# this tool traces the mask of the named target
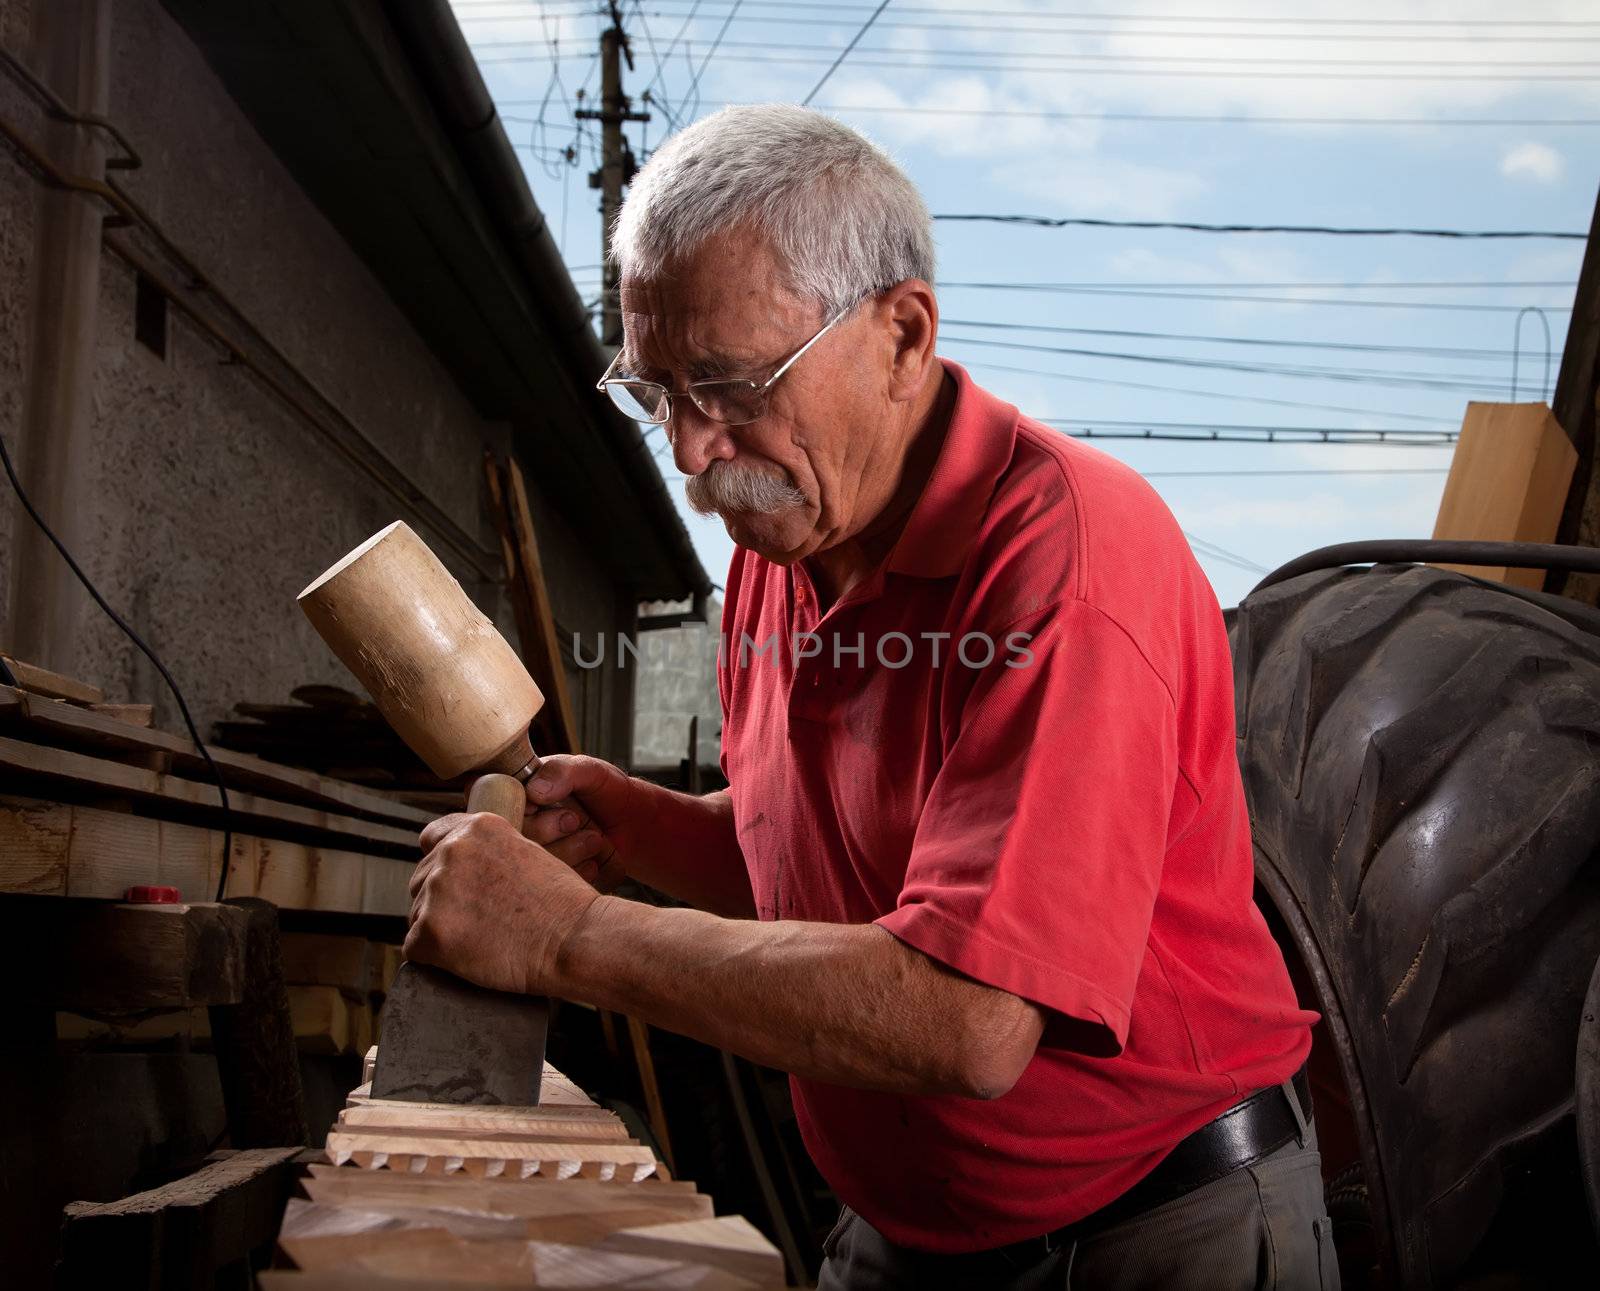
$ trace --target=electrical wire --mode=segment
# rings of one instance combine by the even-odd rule
[[[732,5],[716,36],[694,75],[688,91],[681,97],[685,100],[693,99],[693,104],[688,110],[688,115],[692,115],[699,110],[698,87],[707,67],[720,48],[730,25],[740,10],[742,0],[733,0]]]
[[[1411,468],[1380,467],[1376,468],[1332,468],[1208,470],[1163,470],[1138,472],[1145,478],[1203,478],[1336,476],[1441,475],[1448,474],[1448,468]]]
[[[963,366],[1104,386],[1181,394],[1199,397],[1320,411],[1337,411],[1362,416],[1388,417],[1437,424],[1449,420],[1441,417],[1374,409],[1287,400],[1268,397],[1128,381],[976,361],[971,361]]]
[[[1183,530],[1184,535],[1197,555],[1212,558],[1245,571],[1264,575],[1270,572],[1266,567],[1208,541],[1189,531]]]
[[[820,110],[838,114],[873,113],[937,117],[970,117],[1128,123],[1181,124],[1221,124],[1350,127],[1457,127],[1568,128],[1600,126],[1600,118],[1445,118],[1403,117],[1298,117],[1239,114],[1223,115],[1198,115],[1060,111],[989,108],[981,109],[839,103],[814,105]],[[758,100],[705,101],[704,107],[751,106]],[[528,106],[534,101],[506,99],[503,106]]]
[[[1600,75],[1565,74],[1531,77],[1526,72],[1515,74],[1488,73],[1386,72],[1365,73],[1354,71],[1323,72],[1299,70],[1271,71],[1238,70],[1237,66],[1218,70],[1193,70],[1181,68],[1117,67],[1064,67],[1059,64],[982,63],[900,59],[857,58],[853,66],[888,70],[911,71],[934,70],[1058,74],[1068,71],[1077,76],[1187,77],[1234,80],[1249,79],[1272,79],[1393,82],[1419,82],[1592,83],[1600,79]],[[739,64],[825,67],[831,60],[825,57],[751,54],[740,54],[729,60]],[[542,61],[539,55],[510,55],[478,59],[480,65],[524,63]],[[1047,58],[1051,56],[1023,54],[1014,57]]]
[[[1487,381],[1473,374],[1413,372],[1389,369],[1353,368],[1326,368],[1321,366],[1242,362],[1234,360],[1168,355],[1151,355],[1073,347],[1061,347],[961,336],[943,332],[943,339],[951,343],[1034,353],[1056,354],[1078,357],[1288,377],[1350,381],[1363,384],[1393,385],[1463,391],[1503,391],[1507,384]]]
[[[861,26],[801,102],[801,106],[809,106],[817,94],[822,89],[887,7],[889,0],[881,0],[878,5]]]
[[[0,436],[0,463],[22,508],[59,554],[96,604],[149,660],[168,686],[198,752],[206,764],[217,787],[223,819],[224,837],[221,869],[215,899],[220,903],[225,896],[229,874],[232,848],[232,816],[226,785],[221,771],[201,737],[179,686],[163,662],[143,639],[108,603],[29,499],[16,472],[3,438]]]
[[[1586,241],[1587,233],[1515,230],[1459,230],[1405,227],[1339,227],[1333,226],[1254,224],[1225,224],[1167,221],[1137,221],[1082,217],[1049,217],[1014,214],[981,214],[933,214],[933,220],[1014,224],[1049,228],[1086,227],[1152,230],[1172,230],[1226,234],[1259,233],[1346,236],[1407,236],[1446,239],[1554,239]]]
[[[1463,312],[1519,313],[1523,306],[1465,302],[1345,300],[1319,297],[1280,297],[1163,290],[1118,289],[1010,282],[945,282],[938,284],[940,291],[961,289],[1018,291],[1154,299],[1209,301],[1282,305],[1309,305],[1354,308],[1406,309]],[[1571,312],[1572,306],[1553,306],[1543,306],[1550,312]]]
[[[1366,17],[1311,17],[1243,15],[1194,15],[1186,13],[1126,13],[1110,15],[1103,11],[1068,11],[1048,13],[1033,9],[965,9],[901,5],[896,13],[989,18],[1012,16],[1063,21],[1103,21],[1113,16],[1124,22],[1165,22],[1174,21],[1212,24],[1326,26],[1418,27],[1432,30],[1451,27],[1474,28],[1523,27],[1565,29],[1600,27],[1600,20],[1546,19],[1413,19]],[[860,14],[866,6],[822,0],[744,0],[752,8],[824,10]],[[515,4],[515,0],[453,0],[454,9],[468,9]],[[564,12],[590,12],[587,5],[577,4]],[[509,21],[515,18],[483,17],[468,21]],[[711,3],[734,3],[738,0],[707,0]]]
[[[1045,324],[957,319],[945,317],[940,320],[940,328],[957,327],[1024,332],[1115,337],[1128,339],[1172,341],[1257,347],[1327,350],[1346,352],[1413,355],[1431,357],[1503,360],[1513,358],[1514,351],[1484,348],[1420,346],[1276,338],[1227,336],[1101,328],[1074,327]]]

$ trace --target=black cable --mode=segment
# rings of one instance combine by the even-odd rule
[[[902,5],[896,13],[989,18],[1011,16],[1062,21],[1104,21],[1112,17],[1124,22],[1179,22],[1259,25],[1404,27],[1441,28],[1523,27],[1568,29],[1600,27],[1600,20],[1544,19],[1410,19],[1363,17],[1322,17],[1195,15],[1184,13],[1127,13],[1112,15],[1103,11],[1047,13],[1029,9],[950,9],[938,7]],[[828,10],[860,14],[865,5],[814,0],[744,0],[753,8]],[[514,0],[454,0],[454,8],[517,7]],[[469,21],[527,21],[534,16],[501,15],[465,19]],[[588,12],[588,6],[578,4],[571,8],[553,12],[575,13]],[[735,0],[709,0],[713,3],[731,3]]]
[[[1251,595],[1309,572],[1355,564],[1425,563],[1547,569],[1600,574],[1600,549],[1560,544],[1410,539],[1353,541],[1321,548],[1294,559],[1265,576],[1252,590]]]
[[[220,875],[215,899],[220,903],[225,895],[230,866],[232,842],[232,821],[227,789],[221,772],[201,738],[177,683],[160,659],[138,634],[108,603],[30,501],[18,477],[2,437],[0,437],[0,461],[21,506],[57,551],[97,605],[151,662],[170,689],[197,750],[207,765],[218,789],[224,824],[224,843]]]
[[[1161,299],[1287,305],[1309,305],[1356,308],[1431,310],[1451,312],[1479,312],[1520,313],[1524,306],[1452,301],[1403,301],[1309,297],[1288,297],[1124,288],[1106,289],[1088,286],[1002,282],[946,282],[937,284],[942,291],[961,289],[1016,291],[1152,299]],[[1551,313],[1572,312],[1573,306],[1546,305],[1539,307]]]
[[[884,113],[917,116],[941,116],[1099,121],[1123,123],[1226,124],[1351,127],[1356,126],[1415,127],[1441,127],[1446,126],[1540,128],[1600,126],[1600,118],[1452,118],[1444,119],[1389,117],[1280,117],[1243,114],[1217,115],[1195,115],[1083,112],[1039,110],[945,108],[856,104],[819,104],[817,109],[838,114],[863,113]],[[758,100],[704,102],[704,107],[753,106]],[[504,100],[503,106],[528,106],[536,100]]]
[[[826,84],[862,38],[874,24],[887,6],[890,0],[881,0],[876,7],[801,102],[801,106],[809,106],[816,95]]]
[[[1349,413],[1360,416],[1382,417],[1439,424],[1450,419],[1420,414],[1280,399],[1270,397],[1130,381],[993,363],[985,361],[968,361],[963,366],[1097,385],[1173,393],[1283,407]]]
[[[698,87],[705,71],[711,60],[717,53],[732,22],[737,15],[743,0],[733,0],[732,5],[711,45],[694,74],[689,88],[681,98],[685,101],[693,99],[693,105],[688,110],[689,116],[699,110]]]
[[[1346,236],[1407,236],[1450,239],[1539,239],[1586,240],[1587,233],[1514,230],[1458,230],[1394,227],[1359,228],[1324,226],[1227,224],[1156,221],[1129,221],[1082,217],[1049,217],[1014,214],[934,214],[934,220],[1018,224],[1051,228],[1088,227],[1186,231],[1216,233],[1268,233]]]

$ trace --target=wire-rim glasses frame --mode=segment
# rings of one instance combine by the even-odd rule
[[[671,419],[673,399],[688,397],[703,415],[724,425],[750,424],[764,415],[769,392],[779,379],[813,346],[856,307],[857,301],[834,314],[814,335],[784,360],[765,382],[760,383],[748,378],[715,378],[688,383],[684,391],[674,391],[659,383],[614,373],[622,357],[621,349],[594,388],[606,392],[614,404],[632,419],[656,425],[664,425]]]

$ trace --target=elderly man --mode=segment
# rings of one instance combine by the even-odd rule
[[[724,110],[670,139],[638,175],[616,229],[626,341],[602,385],[633,417],[664,425],[695,508],[719,514],[738,546],[727,581],[720,683],[727,790],[696,798],[664,790],[588,757],[551,757],[533,782],[527,839],[493,816],[447,816],[426,831],[406,953],[494,987],[562,996],[625,1012],[790,1073],[804,1140],[846,1207],[826,1245],[822,1287],[1318,1288],[1338,1284],[1302,1072],[1316,1015],[1298,1009],[1282,957],[1252,899],[1251,843],[1234,748],[1230,658],[1217,602],[1167,509],[1133,471],[1020,415],[937,354],[931,221],[914,186],[874,145],[826,116],[785,105]],[[662,909],[599,894],[624,872],[696,907]]]

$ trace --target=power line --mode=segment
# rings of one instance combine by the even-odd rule
[[[1423,228],[1385,227],[1359,228],[1327,226],[1226,224],[1161,221],[1131,221],[1084,217],[1051,217],[1011,214],[933,214],[933,220],[1014,224],[1052,228],[1083,227],[1186,231],[1229,234],[1260,233],[1347,236],[1406,236],[1461,240],[1486,239],[1554,239],[1586,241],[1587,233],[1514,230],[1454,230]]]
[[[743,0],[734,0],[716,36],[694,75],[688,91],[681,98],[686,101],[694,98],[695,106],[689,110],[691,114],[698,109],[698,99],[694,97],[707,66],[718,51],[732,22],[739,12]]]
[[[1279,117],[1242,114],[1216,115],[1145,114],[1137,113],[1087,113],[1039,110],[971,109],[849,104],[818,105],[821,110],[837,113],[871,113],[940,116],[1168,124],[1231,124],[1344,127],[1356,126],[1417,127],[1445,126],[1543,128],[1587,127],[1600,125],[1600,118],[1416,118],[1344,117]]]
[[[1410,468],[1381,467],[1377,468],[1310,468],[1215,470],[1174,470],[1138,471],[1143,478],[1205,478],[1337,476],[1438,475],[1448,474],[1448,468]]]
[[[1124,123],[1176,124],[1225,124],[1339,127],[1471,127],[1572,128],[1600,126],[1600,118],[1449,118],[1399,117],[1306,117],[1262,116],[1243,114],[1215,115],[1152,114],[1107,112],[1101,113],[1040,110],[976,109],[853,104],[819,104],[817,109],[838,114],[872,113],[938,117],[971,117]],[[726,101],[706,102],[707,107],[750,106],[758,101]],[[529,100],[504,100],[503,106],[528,106]]]
[[[1514,351],[1485,348],[1419,346],[1277,338],[1245,337],[1062,326],[1057,325],[944,318],[939,321],[942,326],[1078,335],[1104,336],[1145,340],[1157,340],[1279,348],[1330,350],[1365,353],[1406,354],[1431,357],[1509,359]]]
[[[1521,313],[1522,306],[1453,301],[1382,301],[1312,297],[1242,295],[1238,294],[1121,288],[1107,289],[1084,286],[1006,282],[959,281],[938,283],[940,291],[964,289],[1074,294],[1145,299],[1161,299],[1287,305],[1312,305],[1338,307],[1505,313]],[[1538,307],[1552,313],[1571,312],[1572,306],[1545,305]]]
[[[1469,374],[1444,373],[1438,374],[1277,364],[1250,364],[1230,360],[1166,355],[1148,355],[1070,347],[1059,347],[965,337],[946,334],[943,339],[952,343],[1035,353],[1056,354],[1072,357],[1143,363],[1304,379],[1339,381],[1360,384],[1417,388],[1469,393],[1480,392],[1497,393],[1505,391],[1505,383],[1477,379]]]
[[[1565,33],[1558,35],[1517,35],[1503,32],[1455,34],[1437,32],[1399,32],[1394,34],[1359,32],[1198,31],[1182,29],[1143,29],[1102,25],[1115,16],[1099,14],[1099,27],[1043,26],[998,22],[986,14],[987,21],[959,23],[906,21],[898,18],[876,23],[879,30],[940,31],[1002,35],[1055,35],[1072,38],[1165,39],[1286,42],[1321,44],[1398,44],[1426,42],[1430,46],[1441,44],[1569,44],[1600,40],[1600,36]],[[774,25],[837,28],[842,20],[836,17],[805,17],[786,12],[773,15],[746,13],[746,21]],[[1033,21],[1058,21],[1055,15],[1039,11],[1026,16]],[[521,21],[526,19],[507,16],[494,21]],[[656,10],[657,16],[674,17],[680,15]],[[955,14],[961,11],[939,10],[940,14]],[[1080,22],[1086,19],[1065,19],[1060,21]],[[897,13],[915,12],[902,7]]]
[[[887,7],[889,0],[880,0],[878,6],[870,15],[801,102],[801,106],[809,106],[816,95],[821,90],[857,44]]]
[[[1124,22],[1190,22],[1200,24],[1329,26],[1414,27],[1433,29],[1451,27],[1474,28],[1523,27],[1565,29],[1600,27],[1600,20],[1538,19],[1405,19],[1381,17],[1323,17],[1194,15],[1185,13],[1124,13],[1110,16],[1105,11],[1044,13],[1031,9],[950,9],[939,7],[901,5],[896,13],[946,16],[1051,18],[1062,21],[1103,21],[1113,16]],[[859,14],[865,11],[864,4],[830,3],[825,0],[745,0],[750,8],[801,9],[836,11]],[[453,8],[468,9],[492,6],[504,7],[515,0],[454,0]],[[580,13],[592,12],[588,5],[576,4],[559,12]],[[486,17],[469,21],[505,21],[513,19]],[[708,0],[712,3],[734,3],[738,0]]]
[[[1244,570],[1248,572],[1265,574],[1271,571],[1246,558],[1210,542],[1189,531],[1183,530],[1184,535],[1197,555],[1210,557]]]
[[[902,59],[856,59],[853,66],[899,71],[932,70],[1058,74],[1068,70],[1077,76],[1183,77],[1237,80],[1244,79],[1268,79],[1421,82],[1592,83],[1600,79],[1600,75],[1561,74],[1530,77],[1526,73],[1512,74],[1487,73],[1385,72],[1247,71],[1232,67],[1222,70],[1194,70],[1181,68],[1063,67],[1059,64],[975,63]],[[804,56],[743,54],[731,60],[737,63],[759,65],[825,66],[831,59]],[[542,61],[539,55],[513,55],[478,59],[479,65],[508,64]],[[1046,58],[1050,56],[1022,54],[1015,57]],[[1002,56],[989,51],[989,57]]]
[[[1417,68],[1483,71],[1492,69],[1561,70],[1593,68],[1593,60],[1562,60],[1474,59],[1447,61],[1424,57],[1389,59],[1270,56],[1143,55],[1087,51],[1017,50],[950,47],[877,45],[860,47],[863,54],[888,57],[915,54],[938,58],[1028,58],[1066,63],[1103,63],[1142,67],[1153,64],[1219,65],[1229,68],[1279,66],[1288,67]],[[773,40],[726,41],[726,48],[796,53],[845,54],[856,47],[854,40],[841,51],[837,45]],[[480,42],[486,48],[526,45],[536,42],[511,40]]]
[[[1103,430],[1090,426],[1082,427],[1059,419],[1037,418],[1072,438],[1121,441],[1199,443],[1232,443],[1260,445],[1379,446],[1413,448],[1450,448],[1457,442],[1458,433],[1443,431],[1363,431],[1358,429],[1320,431],[1297,428],[1240,427],[1235,429],[1157,429],[1155,425],[1142,429]]]
[[[974,361],[964,366],[1049,378],[1077,383],[1180,394],[1208,398],[1292,408],[1349,413],[1360,416],[1388,417],[1436,424],[1448,420],[1441,417],[1374,409],[1279,399],[1270,397],[1127,381],[1116,379]]]

